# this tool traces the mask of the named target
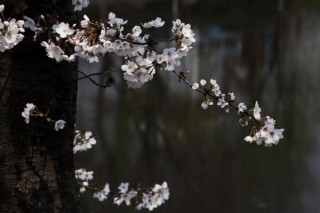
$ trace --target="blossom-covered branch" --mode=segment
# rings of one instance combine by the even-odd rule
[[[183,80],[189,87],[203,94],[204,96],[204,100],[201,105],[202,109],[206,109],[210,106],[213,106],[215,101],[218,107],[219,107],[228,113],[229,111],[229,106],[234,109],[237,110],[240,117],[239,123],[243,126],[247,126],[250,121],[252,124],[252,129],[249,136],[245,136],[244,140],[251,143],[255,142],[259,145],[264,144],[267,148],[278,144],[279,140],[283,138],[283,133],[284,129],[279,129],[275,128],[275,120],[269,116],[261,116],[261,109],[258,104],[258,101],[253,108],[248,109],[246,105],[242,102],[238,103],[235,102],[236,97],[235,97],[234,93],[225,94],[221,92],[220,87],[215,79],[210,79],[209,83],[203,79],[198,83],[191,84],[186,78],[185,72],[181,72],[173,71],[179,78],[179,80]]]
[[[127,82],[129,88],[138,88],[148,81],[152,80],[153,76],[157,70],[162,70],[173,71],[175,67],[180,65],[180,60],[185,57],[191,48],[192,43],[195,42],[194,34],[189,24],[184,24],[178,19],[174,21],[172,27],[173,39],[169,40],[177,42],[175,47],[166,48],[161,51],[156,51],[154,46],[162,41],[157,41],[153,38],[151,33],[142,33],[150,31],[150,28],[158,28],[163,26],[165,22],[159,18],[133,27],[129,33],[124,33],[124,27],[127,21],[118,17],[110,11],[107,21],[105,22],[91,20],[88,16],[84,15],[82,20],[79,25],[56,21],[50,28],[49,23],[49,18],[52,22],[52,16],[43,18],[38,22],[32,22],[32,18],[24,17],[28,23],[25,27],[35,32],[34,41],[40,38],[48,38],[41,41],[41,45],[46,49],[47,56],[59,62],[64,61],[73,61],[78,57],[88,60],[90,63],[97,62],[106,54],[114,54],[125,58],[125,63],[121,66],[124,78]]]
[[[119,205],[124,203],[128,206],[135,205],[136,209],[140,210],[144,208],[151,211],[161,205],[167,200],[169,199],[169,191],[168,186],[166,181],[161,184],[155,184],[154,187],[146,188],[136,187],[138,188],[133,188],[129,187],[129,183],[121,183],[118,188],[118,191],[111,192],[110,187],[108,182],[103,187],[90,183],[91,179],[92,181],[94,172],[82,168],[75,171],[75,176],[77,180],[79,187],[79,192],[82,193],[86,192],[88,190],[93,192],[93,197],[102,202],[110,198],[114,204]],[[74,153],[85,151],[92,148],[92,145],[96,145],[96,141],[92,135],[92,133],[88,131],[78,131],[78,129],[75,133],[74,142],[74,147],[73,149]]]

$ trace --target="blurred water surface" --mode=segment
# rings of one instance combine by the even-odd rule
[[[160,71],[153,80],[137,90],[127,89],[119,73],[112,74],[117,83],[110,88],[100,89],[84,79],[79,84],[77,129],[93,130],[98,143],[93,149],[85,153],[76,154],[77,167],[84,167],[94,171],[96,183],[104,184],[107,180],[114,189],[122,182],[129,182],[133,185],[151,186],[155,183],[168,182],[170,189],[170,200],[154,212],[243,212],[247,213],[266,212],[308,212],[320,212],[320,122],[320,104],[319,97],[320,85],[320,5],[319,1],[255,0],[223,1],[179,0],[167,1],[153,0],[127,1],[123,0],[113,1],[92,1],[92,8],[87,14],[106,17],[108,12],[113,11],[120,17],[129,20],[128,26],[148,21],[158,16],[163,18],[169,26],[155,34],[160,38],[170,38],[171,19],[179,18],[191,25],[196,34],[197,42],[190,54],[180,67],[190,70],[190,79],[194,82],[202,78],[216,78],[224,92],[235,92],[237,100],[241,100],[251,106],[258,100],[264,112],[277,120],[277,126],[285,129],[285,138],[276,146],[269,148],[246,143],[242,139],[250,133],[250,128],[242,128],[238,123],[237,113],[232,111],[228,115],[216,106],[203,111],[200,106],[203,98],[182,83],[178,83],[176,76],[168,72]],[[81,197],[81,212],[135,212],[132,207],[103,206],[93,198],[90,192]],[[93,65],[80,60],[80,70],[88,73],[119,68],[122,62],[114,56],[107,56],[102,63]],[[104,82],[109,76],[97,77],[98,81]],[[159,48],[169,46],[171,43],[163,43]]]

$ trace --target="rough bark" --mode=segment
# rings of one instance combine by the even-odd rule
[[[77,188],[74,174],[73,151],[73,137],[76,108],[77,82],[73,80],[77,78],[77,63],[57,63],[51,59],[47,58],[44,48],[40,47],[39,43],[34,43],[31,38],[26,37],[23,42],[13,49],[0,55],[0,186],[0,212],[78,212],[76,194]],[[35,15],[49,13],[54,10],[60,13],[61,18],[68,16],[66,8],[70,8],[71,1],[25,1],[29,6],[26,12]],[[40,118],[31,118],[29,124],[25,123],[21,115],[26,103],[33,103],[42,111],[55,120],[62,119],[66,121],[66,125],[63,130],[55,131],[53,125]],[[50,5],[55,9],[50,10]]]

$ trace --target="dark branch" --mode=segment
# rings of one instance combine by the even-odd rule
[[[85,76],[81,77],[80,77],[75,80],[80,80],[90,78],[91,76],[95,76],[109,74],[115,72],[123,71],[120,69],[114,69],[116,70],[111,70],[107,71],[94,73],[90,74],[86,74],[80,71],[79,69],[79,72]]]

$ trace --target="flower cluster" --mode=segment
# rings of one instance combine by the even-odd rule
[[[80,11],[84,8],[88,7],[89,3],[89,0],[72,0],[72,4],[74,5],[74,11]]]
[[[24,22],[23,20],[10,19],[4,20],[3,21],[0,17],[0,51],[3,52],[7,50],[11,49],[23,40],[24,36],[22,33],[26,30],[23,28]],[[4,18],[3,13],[5,7],[4,5],[0,5],[0,12],[2,15]]]
[[[169,199],[169,194],[170,196],[169,190],[167,184],[167,182],[163,182],[162,185],[157,184],[147,193],[143,193],[142,202],[135,208],[138,210],[145,208],[151,211],[155,208],[159,207],[161,205],[167,200]]]
[[[88,189],[94,192],[92,197],[102,202],[108,199],[111,195],[113,198],[113,203],[117,205],[126,204],[124,205],[130,206],[133,202],[138,210],[145,208],[151,211],[155,208],[163,204],[167,200],[169,199],[169,191],[167,183],[163,181],[162,185],[157,184],[152,188],[136,188],[138,189],[130,188],[129,190],[129,183],[121,183],[118,187],[118,192],[111,192],[110,187],[108,182],[102,187],[90,184],[89,183],[93,178],[93,171],[88,171],[82,168],[75,170],[75,177],[78,183],[80,193],[84,193]],[[95,139],[92,137],[92,133],[87,131],[76,131],[74,139],[74,154],[78,151],[85,151],[91,148],[92,145],[96,143]]]
[[[129,88],[138,88],[148,81],[152,80],[157,68],[172,71],[180,64],[180,60],[185,57],[195,41],[194,34],[189,24],[182,23],[180,19],[173,21],[172,32],[177,45],[174,47],[167,48],[159,52],[155,52],[153,46],[158,43],[152,38],[151,34],[143,34],[142,26],[145,30],[162,27],[165,23],[159,17],[154,20],[133,27],[130,33],[124,34],[124,26],[128,21],[117,17],[114,13],[110,12],[106,22],[90,20],[85,14],[79,25],[62,22],[57,22],[50,27],[53,18],[49,16],[40,16],[36,25],[34,20],[29,17],[24,16],[25,21],[20,21],[16,22],[14,18],[0,25],[0,29],[4,39],[0,39],[0,51],[4,51],[11,48],[23,39],[23,35],[18,32],[24,32],[25,28],[35,32],[34,41],[41,36],[42,39],[47,35],[48,40],[41,40],[41,45],[45,48],[48,57],[53,59],[58,62],[65,61],[72,62],[78,57],[88,60],[90,63],[97,62],[107,53],[114,54],[124,57],[125,61],[122,67],[124,77]],[[73,0],[72,2],[76,11],[88,6],[88,0]],[[45,20],[50,18],[50,22]]]
[[[184,24],[179,19],[173,22],[172,32],[174,33],[177,44],[178,49],[174,47],[166,48],[161,52],[157,54],[155,51],[149,50],[145,51],[144,57],[140,56],[137,57],[133,60],[127,60],[126,64],[122,66],[122,70],[125,71],[124,75],[124,79],[127,81],[128,87],[134,88],[138,88],[142,86],[145,82],[150,81],[155,73],[156,67],[162,70],[172,71],[175,70],[175,67],[180,65],[180,60],[187,55],[188,51],[192,48],[191,44],[195,41],[194,34],[191,29],[189,24]],[[143,24],[144,28],[153,27],[159,27],[165,23],[160,21],[162,20],[158,18],[150,22]]]
[[[193,90],[197,90],[200,92],[204,94],[204,100],[201,105],[202,109],[206,109],[214,104],[214,98],[217,102],[217,106],[221,107],[223,109],[227,112],[229,112],[229,108],[228,107],[230,103],[234,102],[235,98],[235,97],[234,93],[222,94],[220,88],[220,87],[214,79],[210,79],[210,83],[206,83],[208,82],[202,78],[199,83],[195,83],[191,86]]]
[[[176,41],[177,41],[181,49],[188,52],[188,49],[189,51],[191,44],[195,42],[194,34],[191,28],[191,25],[182,23],[180,19],[175,20],[177,21],[173,21],[173,25],[172,32],[174,33]]]
[[[261,116],[261,109],[258,104],[258,102],[256,102],[254,107],[252,111],[252,115],[255,120],[257,124],[253,126],[251,133],[249,136],[245,137],[245,141],[250,143],[255,142],[259,145],[263,144],[267,147],[278,144],[279,140],[283,138],[283,135],[284,129],[276,129],[275,126],[275,120],[268,116],[264,117]],[[239,111],[241,111],[245,113],[249,113],[243,110],[244,108],[242,104],[242,108],[241,110],[239,106]]]
[[[75,133],[74,140],[73,144],[74,144],[73,150],[74,154],[78,152],[79,151],[86,151],[92,147],[92,145],[96,144],[96,140],[93,137],[91,132],[89,131],[80,131],[76,130]],[[93,179],[93,171],[88,171],[84,168],[80,168],[80,169],[75,170],[75,177],[78,182],[78,184],[80,187],[79,189],[80,193],[84,193],[89,186],[89,181]],[[102,201],[107,198],[107,194],[109,193],[109,186],[110,185],[106,184],[104,189],[99,192],[97,191],[94,195],[94,197]]]
[[[104,188],[90,187],[87,181],[83,179],[82,186],[80,189],[81,193],[85,191],[85,187],[95,191],[93,197],[97,199],[102,202],[106,200],[110,194],[112,194],[113,198],[113,204],[120,205],[124,203],[128,206],[135,204],[137,210],[146,209],[150,211],[162,205],[165,201],[169,199],[169,195],[170,195],[167,183],[165,181],[161,184],[155,184],[155,186],[151,188],[147,188],[141,189],[142,188],[132,189],[134,188],[129,189],[129,183],[121,183],[118,188],[118,192],[113,192],[111,193],[110,188],[108,183],[105,184]]]
[[[136,203],[136,210],[140,210],[144,208],[150,211],[162,205],[165,201],[169,199],[169,195],[170,195],[167,183],[163,182],[161,185],[156,183],[153,188],[139,189],[141,188],[135,189],[129,189],[129,183],[121,183],[118,188],[118,192],[116,192],[113,200],[114,204],[119,205],[123,203],[129,207],[132,203]],[[110,193],[109,184],[106,184],[104,188],[95,192],[93,197],[96,198],[100,201],[106,200],[109,193]]]
[[[203,94],[204,96],[204,100],[201,105],[203,109],[207,109],[208,107],[213,105],[215,99],[217,102],[217,106],[223,109],[227,112],[229,112],[229,106],[230,106],[238,111],[238,113],[241,117],[239,121],[242,126],[247,126],[249,121],[253,122],[253,127],[251,132],[249,136],[245,137],[244,141],[251,142],[249,143],[255,142],[259,145],[263,144],[267,147],[278,144],[279,140],[283,138],[284,129],[275,129],[275,120],[268,116],[264,117],[261,116],[261,109],[256,101],[254,108],[248,110],[246,105],[242,102],[237,105],[238,106],[234,105],[235,97],[234,93],[230,93],[226,94],[221,93],[220,87],[217,83],[216,80],[210,79],[210,84],[207,84],[207,81],[203,79],[198,83],[191,84],[182,78],[193,89]]]
[[[49,123],[54,123],[54,127],[55,131],[59,131],[59,130],[64,128],[65,126],[65,121],[60,119],[60,120],[55,121],[49,117],[47,117],[47,115],[43,113],[32,103],[27,103],[25,109],[24,107],[24,111],[21,114],[27,124],[30,122],[30,117],[39,117],[44,119]]]
[[[32,103],[27,103],[25,109],[24,107],[24,111],[21,113],[22,117],[26,118],[25,119],[25,122],[28,124],[30,121],[30,116],[32,116],[38,114],[39,111],[37,110],[36,106]]]
[[[102,202],[107,199],[110,192],[109,184],[107,182],[102,190],[97,190],[99,191],[94,192],[93,197],[97,199],[101,202]]]
[[[75,153],[83,151],[87,151],[87,150],[92,148],[92,146],[96,144],[96,139],[93,137],[92,132],[88,131],[80,131],[76,130],[75,133],[73,144],[74,145],[73,149],[73,153]]]
[[[133,199],[138,193],[134,190],[130,190],[129,192],[129,183],[121,183],[119,187],[118,188],[119,192],[118,190],[117,196],[114,197],[114,203],[118,205],[120,205],[124,202],[127,206],[131,205],[131,199]]]
[[[163,26],[165,22],[159,18],[143,24],[134,26],[130,33],[124,34],[124,26],[128,21],[117,17],[114,13],[110,12],[106,22],[102,22],[91,20],[88,16],[84,15],[79,26],[62,22],[54,24],[46,31],[42,30],[49,24],[43,18],[41,22],[44,26],[39,25],[35,25],[34,21],[28,17],[25,17],[26,22],[25,27],[30,29],[35,32],[35,40],[39,34],[48,34],[48,40],[44,40],[40,43],[46,50],[47,56],[59,62],[64,61],[72,62],[77,57],[83,58],[91,63],[99,61],[106,53],[113,54],[124,57],[125,61],[121,68],[122,68],[124,78],[130,88],[138,88],[148,81],[152,80],[157,68],[170,71],[174,71],[175,67],[180,65],[180,61],[188,52],[192,47],[192,43],[195,42],[194,34],[189,24],[182,23],[179,19],[173,22],[172,32],[178,47],[173,47],[167,48],[157,53],[152,47],[158,43],[152,38],[151,34],[143,34],[143,27],[146,31],[149,28],[158,28]],[[78,5],[81,1],[76,1]]]
[[[75,31],[72,27],[71,29],[68,23],[61,22],[61,23],[54,24],[52,27],[52,31],[51,32],[54,37],[51,39],[47,41],[43,41],[41,42],[41,46],[45,47],[47,54],[48,57],[54,59],[58,62],[60,62],[64,60],[70,62],[75,60],[75,55],[72,54],[70,55],[67,54],[64,49],[68,48],[67,43],[71,41],[72,36],[75,32]],[[63,45],[62,47],[59,45]]]
[[[92,180],[93,178],[93,171],[86,171],[86,169],[82,168],[80,169],[75,170],[75,178],[77,179],[80,186],[80,192],[83,193],[86,191],[86,187],[90,186],[89,185],[89,180]]]
[[[160,19],[162,18],[157,17],[156,19],[146,23],[145,23],[141,25],[145,28],[150,28],[154,27],[155,28],[159,28],[163,26],[165,22]]]

